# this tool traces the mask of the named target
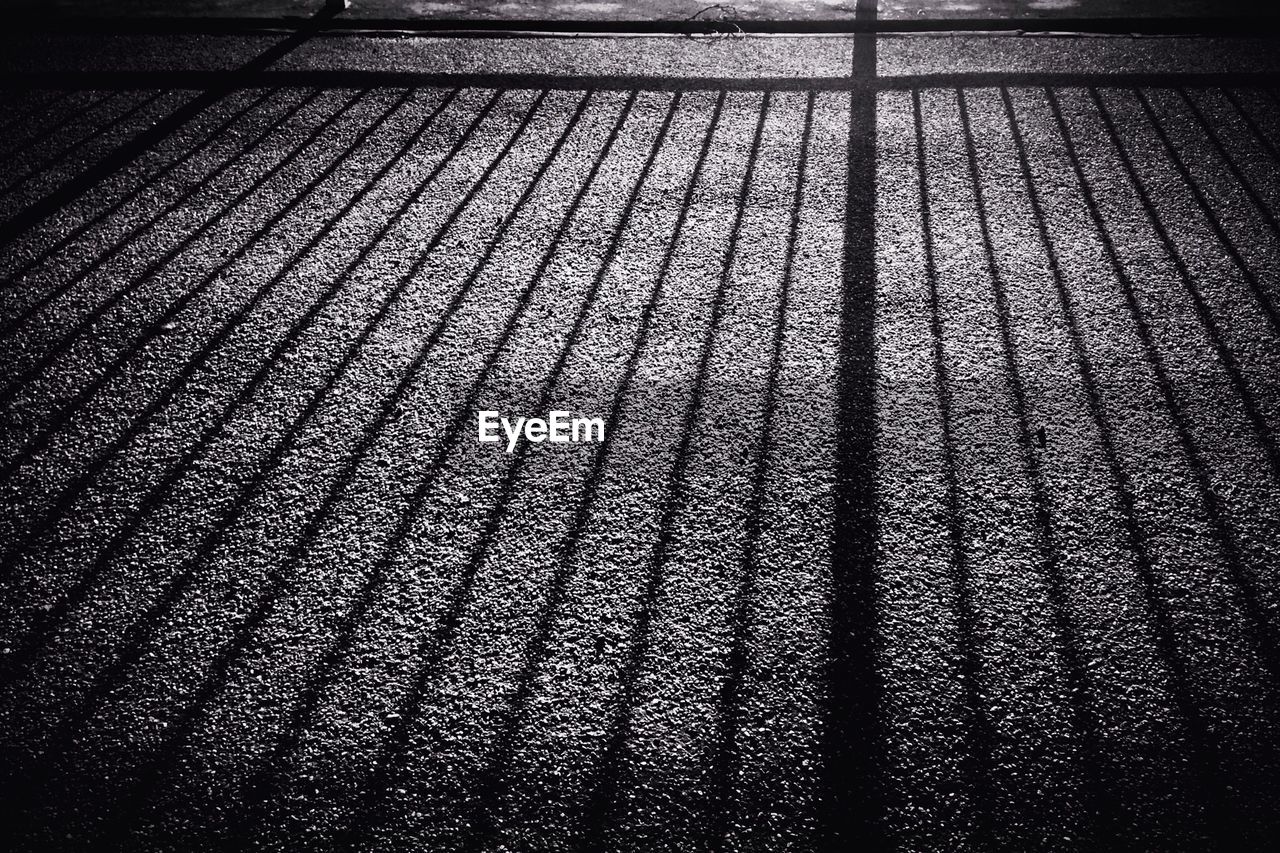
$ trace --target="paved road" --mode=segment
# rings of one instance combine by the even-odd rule
[[[1275,51],[1268,41],[979,37],[484,40],[342,37],[65,37],[6,40],[3,77],[0,448],[0,780],[14,849],[832,849],[837,843],[903,849],[1266,849],[1280,827],[1280,450],[1280,134]],[[605,443],[482,445],[474,439],[477,409],[532,416],[558,408],[607,418]]]
[[[770,21],[853,20],[858,0],[737,0],[720,4],[699,0],[441,0],[349,0],[339,20],[385,19],[406,21],[457,20],[650,21],[655,20]],[[1034,20],[1070,18],[1103,19],[1120,17],[1159,20],[1193,17],[1277,16],[1274,4],[1262,0],[884,0],[877,5],[880,19],[887,22],[923,20]],[[184,17],[275,18],[313,15],[325,5],[324,0],[110,0],[10,0],[10,6],[43,14],[98,17],[131,16],[167,18]]]

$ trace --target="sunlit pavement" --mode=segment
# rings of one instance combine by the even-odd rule
[[[814,849],[1266,849],[1280,827],[1280,453],[1280,121],[1274,41],[969,35],[477,39],[380,35],[10,35],[3,50],[0,182],[0,418],[0,729],[6,830],[15,849]],[[476,411],[538,416],[561,409],[607,419],[604,443],[493,445],[476,441]]]
[[[716,3],[699,0],[344,0],[108,0],[9,0],[9,8],[18,15],[52,16],[59,19],[140,17],[171,20],[189,18],[267,20],[313,16],[326,8],[336,12],[339,20],[357,24],[371,20],[402,21],[408,26],[436,21],[577,21],[581,22],[698,20],[712,22],[815,21],[836,25],[855,19],[859,0],[738,0]],[[881,0],[876,5],[879,22],[892,26],[896,22],[984,22],[1004,29],[1010,22],[1141,20],[1150,26],[1184,19],[1280,17],[1280,10],[1267,0]]]

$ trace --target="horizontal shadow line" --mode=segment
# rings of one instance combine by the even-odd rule
[[[980,71],[976,72],[946,72],[922,74],[884,75],[877,77],[876,84],[880,90],[898,90],[937,87],[1061,87],[1065,86],[1088,87],[1226,87],[1272,87],[1280,85],[1280,71],[1234,72],[1121,72],[1117,73],[1095,72],[1026,72]]]
[[[666,91],[710,90],[785,91],[844,91],[872,86],[880,91],[935,87],[999,86],[1012,87],[1024,86],[1221,87],[1280,86],[1280,71],[1236,72],[1079,73],[1069,72],[951,72],[879,76],[869,79],[856,76],[760,76],[732,78],[710,76],[616,75],[578,75],[516,72],[482,73],[366,70],[299,69],[291,70],[234,71],[230,70],[60,71],[0,73],[0,89],[81,88],[99,90],[158,88],[226,91],[230,83],[235,88],[294,86],[332,88],[475,87],[552,90],[571,89]]]
[[[673,91],[707,89],[782,90],[849,89],[855,82],[847,76],[760,76],[736,78],[709,76],[675,76],[622,74],[588,75],[506,72],[445,72],[344,69],[298,69],[251,72],[193,70],[89,71],[0,72],[0,89],[53,89],[76,88],[100,90],[155,88],[162,85],[172,89],[226,89],[233,80],[235,89],[282,86],[343,88],[466,87],[554,90],[616,90]]]
[[[934,17],[903,19],[856,16],[830,17],[822,19],[773,18],[752,20],[723,20],[694,18],[624,19],[616,20],[521,18],[499,20],[450,17],[414,18],[355,18],[331,17],[323,21],[286,15],[275,17],[170,17],[82,15],[62,15],[46,12],[25,12],[6,23],[17,32],[55,33],[82,32],[121,34],[244,34],[285,31],[308,27],[318,34],[344,35],[356,32],[466,33],[471,36],[509,37],[513,35],[561,33],[687,35],[731,33],[827,34],[832,35],[913,32],[982,31],[1072,32],[1162,35],[1232,35],[1255,36],[1273,31],[1277,17],[1263,13],[1236,15],[1199,15],[1180,17],[1127,16],[1015,17]]]

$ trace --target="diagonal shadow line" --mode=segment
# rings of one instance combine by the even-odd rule
[[[954,413],[956,408],[951,389],[953,382],[947,362],[932,213],[920,92],[912,91],[912,97],[926,281],[928,285],[935,391],[938,401],[945,486],[945,521],[950,549],[950,574],[955,590],[955,608],[958,625],[959,669],[958,677],[969,722],[968,748],[958,763],[973,795],[970,805],[979,849],[992,849],[995,835],[990,806],[995,800],[991,777],[994,760],[989,746],[998,742],[983,693],[985,677],[979,651],[978,617],[973,599],[973,583],[966,544],[967,531],[962,504]]]
[[[1251,182],[1243,173],[1236,161],[1227,150],[1219,134],[1207,119],[1200,107],[1189,95],[1187,89],[1179,87],[1177,91],[1182,100],[1189,108],[1197,123],[1211,143],[1214,149],[1248,197],[1275,237],[1280,238],[1280,225],[1270,207],[1261,198]]]
[[[76,499],[94,480],[111,460],[139,436],[156,416],[175,398],[218,348],[229,339],[241,321],[285,279],[293,264],[314,248],[352,208],[363,194],[362,189],[305,245],[243,304],[206,343],[202,349],[191,357],[157,398],[146,404],[142,412],[65,487],[43,518],[29,524],[24,538],[10,546],[0,562],[10,574],[15,568],[14,561],[22,549],[51,528],[70,508]],[[338,167],[363,140],[343,153],[288,205],[296,205]],[[94,382],[80,395],[86,399],[106,384],[131,355],[127,349],[117,360],[116,367]],[[62,419],[44,434],[42,443],[47,444],[59,428],[72,421],[79,408],[69,406],[62,414]],[[406,92],[379,120],[366,129],[364,136],[371,135],[375,128],[389,117],[410,95]],[[234,253],[208,275],[196,289],[205,287],[236,259]],[[2,477],[10,476],[31,454],[21,454],[3,469]],[[244,253],[268,228],[252,238],[239,250]],[[140,339],[135,346],[135,351],[146,345],[147,339]],[[189,291],[179,301],[190,297]],[[330,287],[330,296],[337,286]],[[25,451],[34,451],[30,444]],[[171,309],[171,317],[178,309]]]
[[[691,396],[684,414],[680,440],[663,490],[656,539],[649,558],[649,571],[640,598],[639,611],[627,642],[628,650],[619,675],[620,695],[616,698],[603,749],[586,787],[590,791],[584,813],[585,850],[607,850],[608,821],[617,804],[623,781],[624,750],[633,726],[633,713],[638,698],[640,673],[651,642],[652,624],[659,594],[665,581],[669,547],[675,538],[678,517],[685,506],[688,468],[696,425],[702,411],[716,335],[721,329],[725,314],[725,301],[739,244],[748,196],[758,160],[772,93],[765,92],[740,188],[734,218],[702,343]]]
[[[1242,257],[1236,244],[1227,233],[1219,216],[1165,130],[1146,94],[1140,89],[1132,90],[1176,170],[1192,193],[1207,223],[1247,284],[1258,303],[1261,310],[1270,322],[1274,332],[1280,335],[1280,316],[1273,301],[1263,288],[1257,276]],[[1280,458],[1265,431],[1258,436],[1266,448],[1270,458],[1274,476],[1280,481]],[[1090,89],[1096,103],[1102,103],[1096,89]],[[1106,120],[1109,128],[1114,126],[1108,111]],[[1180,263],[1181,268],[1185,270],[1185,263]],[[1167,233],[1161,225],[1162,232]]]
[[[47,218],[117,173],[158,144],[200,113],[213,106],[225,96],[303,44],[336,13],[336,8],[325,6],[294,33],[233,72],[220,72],[205,90],[134,138],[120,146],[76,177],[53,190],[0,225],[0,252],[4,250]],[[161,86],[174,88],[171,80]]]
[[[1238,116],[1242,119],[1256,140],[1267,152],[1273,161],[1275,167],[1280,167],[1280,150],[1264,131],[1250,112],[1231,89],[1223,86],[1221,93],[1230,102]]]
[[[1156,344],[1153,330],[1146,318],[1137,295],[1137,288],[1125,269],[1118,250],[1106,229],[1100,206],[1085,175],[1057,97],[1050,88],[1046,90],[1052,110],[1068,149],[1068,153],[1109,262],[1120,284],[1136,330],[1143,345],[1144,360],[1153,373],[1156,387],[1169,414],[1179,447],[1188,464],[1213,537],[1224,557],[1225,571],[1238,598],[1241,609],[1252,624],[1248,633],[1257,646],[1256,653],[1264,666],[1275,679],[1276,665],[1267,622],[1257,599],[1253,584],[1243,571],[1244,561],[1236,541],[1225,521],[1225,513],[1209,479],[1208,468],[1192,437],[1183,405],[1179,400],[1164,360]]]
[[[334,639],[312,668],[284,727],[284,734],[272,747],[262,769],[246,786],[247,795],[240,799],[250,804],[253,819],[241,823],[246,828],[266,819],[271,800],[287,780],[283,762],[299,748],[303,738],[313,724],[324,692],[335,680],[340,662],[350,654],[358,628],[363,624],[387,579],[386,564],[381,560],[366,577],[334,633]],[[511,331],[527,309],[531,295],[556,256],[571,223],[613,148],[633,108],[638,92],[629,95],[604,145],[563,217],[562,221],[517,302],[517,308],[505,327]],[[588,293],[549,379],[541,399],[547,400],[595,297],[594,287]],[[476,551],[483,555],[496,527],[496,520],[510,500],[509,486],[504,486],[483,527]],[[459,608],[478,566],[478,559],[474,569],[470,562],[462,571],[452,599],[458,607],[445,609],[450,613]],[[459,428],[431,464],[430,483],[434,483],[436,472],[462,433]],[[467,400],[474,400],[490,371],[488,365],[474,384]],[[442,656],[447,642],[442,639],[425,644]],[[523,450],[510,469],[516,472],[523,461]],[[509,330],[495,349],[499,353],[510,337]],[[477,277],[487,262],[482,261],[474,273]],[[513,481],[516,474],[509,473],[506,480]],[[470,407],[462,406],[459,411],[468,412]],[[544,404],[534,410],[545,411]],[[514,220],[514,213],[505,220]]]
[[[158,785],[177,745],[191,736],[199,722],[200,715],[225,684],[230,669],[248,648],[250,640],[274,611],[288,589],[289,580],[352,479],[359,464],[364,461],[398,403],[441,336],[445,326],[460,305],[511,224],[509,217],[491,238],[484,257],[436,325],[392,397],[381,408],[377,422],[366,429],[359,446],[279,569],[273,569],[253,609],[246,615],[229,644],[217,654],[202,685],[179,716],[179,720],[168,728],[165,743],[143,762],[139,780],[126,805],[106,833],[109,838],[128,831],[133,818],[146,806],[146,795]],[[428,254],[437,247],[448,229],[510,153],[549,93],[545,90],[539,94],[497,158],[488,167],[423,252],[412,273],[417,273]],[[593,94],[586,92],[574,116],[540,166],[518,204],[526,204],[562,148]],[[445,447],[456,442],[479,387],[478,381],[470,398],[459,412],[415,497],[423,497],[444,459]],[[388,561],[418,513],[415,505],[404,516],[380,563]],[[492,366],[495,356],[486,361],[484,376]],[[511,334],[510,324],[504,336]]]
[[[658,137],[655,141],[651,154],[643,171],[644,174],[647,174],[665,136],[679,100],[678,96],[673,101]],[[376,780],[373,784],[366,786],[366,796],[373,796],[381,793],[386,786],[384,781],[381,783]],[[451,431],[454,434],[449,441],[450,447],[454,443],[462,427],[468,419],[464,416],[455,420],[454,427]],[[406,712],[400,715],[400,719],[410,719],[416,717],[416,711],[410,708],[406,705],[401,709]],[[473,388],[469,402],[474,402],[481,386],[479,382]],[[375,764],[380,768],[386,768],[389,762],[380,760]],[[589,307],[589,303],[583,305],[580,317],[584,317]],[[358,815],[370,812],[369,808],[356,809]],[[420,691],[415,691],[410,694],[410,702],[414,701],[412,697],[420,696]],[[394,548],[388,548],[386,552],[388,559],[394,554]],[[628,204],[627,211],[633,210],[634,205],[634,198],[635,194],[634,192],[632,202]],[[425,486],[419,490],[424,496],[426,491],[425,487],[430,485],[430,481],[423,484]],[[616,239],[611,245],[611,256],[616,248],[617,242]],[[437,458],[436,462],[442,463],[444,457],[442,452]],[[482,554],[485,551],[487,546],[482,543],[479,549]],[[463,405],[460,410],[464,413],[468,411],[468,405]],[[567,354],[569,347],[567,346],[562,352],[562,359]],[[423,654],[418,657],[427,657],[426,653],[430,649],[425,649]],[[407,514],[408,516],[416,515],[416,509]],[[422,645],[436,645],[429,640]],[[639,186],[643,184],[643,176],[637,186],[637,193]],[[387,740],[395,740],[399,738],[389,736]],[[382,750],[389,754],[392,750],[389,748]],[[495,518],[501,514],[500,511],[493,514]],[[625,229],[625,223],[619,229]],[[433,474],[436,467],[432,467]],[[299,737],[303,732],[298,732]],[[404,530],[407,534],[407,526]],[[424,679],[416,679],[420,682]],[[404,729],[407,733],[407,725]],[[550,392],[544,392],[544,397],[545,395]],[[384,770],[382,775],[386,775]],[[381,576],[382,572],[377,573]]]
[[[220,224],[222,215],[247,199],[290,166],[324,134],[334,127],[368,93],[360,92],[349,97],[337,111],[325,117],[306,138],[238,194],[222,205],[221,209],[137,274],[129,275],[127,284],[77,320],[69,331],[61,333],[43,354],[35,356],[0,392],[0,406],[9,404],[63,352],[92,330],[93,325],[109,311],[162,273],[164,268]],[[149,220],[71,279],[40,298],[0,334],[7,335],[84,279],[125,248],[155,221]],[[200,284],[176,299],[152,325],[152,331],[196,298],[227,265],[225,261],[204,276]],[[239,257],[300,202],[316,182],[312,182],[271,218],[248,236],[234,257]],[[0,478],[8,477],[37,450],[21,451],[0,470]],[[274,123],[277,128],[318,96],[316,91]],[[149,332],[135,339],[120,358],[124,359],[151,339]],[[64,419],[80,405],[77,397],[64,405],[60,411]],[[98,382],[106,382],[123,362],[118,359]],[[170,205],[174,210],[183,205],[181,198]],[[270,131],[264,131],[257,142],[265,140]],[[227,163],[228,168],[248,150]],[[81,394],[87,401],[89,393],[81,389]],[[326,177],[332,169],[326,169],[320,177]]]
[[[546,657],[555,617],[559,614],[568,584],[577,573],[578,552],[601,481],[613,438],[612,428],[595,448],[573,519],[556,546],[563,556],[556,562],[546,598],[540,609],[531,640],[523,652],[514,690],[501,715],[491,754],[480,774],[478,801],[471,809],[471,821],[478,844],[495,836],[500,799],[519,729],[532,692],[538,664]],[[613,396],[605,423],[617,424],[635,378],[659,301],[672,266],[675,252],[674,246],[665,253],[642,311],[632,349],[622,371],[622,378]],[[663,143],[682,93],[676,93],[667,117],[627,203],[623,222],[593,285],[593,294],[601,285],[621,244],[621,237]],[[727,92],[720,91],[677,216],[672,240],[678,240],[709,154],[711,143],[719,124]]]
[[[538,281],[537,275],[529,281],[517,300],[517,308],[509,317],[501,335],[491,348],[479,375],[473,382],[464,401],[458,407],[414,492],[409,496],[408,505],[357,595],[356,606],[367,608],[401,546],[410,533],[414,521],[420,516],[423,504],[441,472],[450,451],[457,445],[475,407],[484,384],[508,343]],[[534,180],[524,192],[512,213],[506,217],[481,260],[473,269],[468,279],[464,294],[478,280],[510,225],[534,191],[582,115],[594,92],[589,90],[551,152],[547,155]],[[325,655],[335,655],[335,661],[345,653],[344,648],[353,638],[357,626],[352,619],[343,619],[338,640]],[[325,684],[314,680],[313,701],[317,700]],[[376,783],[366,788],[366,796],[375,796],[382,790]],[[484,531],[479,548],[483,553],[492,531]],[[568,220],[561,225],[555,240],[559,241]],[[393,407],[389,406],[386,411],[388,417]],[[297,732],[292,736],[300,737],[303,732]],[[501,505],[495,514],[501,515]]]
[[[69,334],[65,334],[51,346],[54,352],[64,348],[113,307],[139,288],[205,234],[213,229],[224,214],[246,200],[296,159],[314,139],[340,117],[350,105],[350,101],[310,131],[311,136],[299,143],[279,161],[226,202],[204,223],[140,272],[129,276],[127,284],[93,309]],[[82,270],[36,299],[16,316],[0,325],[0,339],[12,336],[55,300],[100,269],[167,216],[182,208],[194,194],[184,193],[126,231],[105,251],[95,255],[92,261]],[[238,151],[228,157],[200,183],[207,188],[258,148],[287,123],[320,98],[321,90],[313,90],[278,116]],[[9,399],[15,388],[7,386],[0,394],[0,399]]]
[[[11,117],[0,126],[0,134],[8,134],[13,127],[23,124],[33,119],[37,114],[48,111],[68,100],[74,95],[78,93],[78,90],[70,89],[65,89],[50,100],[29,107],[18,114]],[[105,93],[102,98],[106,97]]]
[[[1157,654],[1170,670],[1170,691],[1181,719],[1187,727],[1193,761],[1201,778],[1213,781],[1208,818],[1220,827],[1228,826],[1223,809],[1223,781],[1212,753],[1205,720],[1192,703],[1188,674],[1177,651],[1177,631],[1171,609],[1163,597],[1148,538],[1136,516],[1134,492],[1117,448],[1118,431],[1108,415],[1098,386],[1097,371],[1087,349],[1079,318],[1079,310],[1065,278],[1057,248],[1049,232],[1047,215],[1032,174],[1029,156],[1008,88],[1000,90],[1041,245],[1047,257],[1054,287],[1092,419],[1099,436],[1109,476],[1119,504],[1119,517],[1128,549],[1134,557],[1146,609],[1150,615]],[[1095,227],[1102,234],[1108,257],[1116,257],[1091,189],[1084,179],[1071,137],[1065,136],[1067,157],[1072,163]],[[1130,310],[1136,313],[1136,301],[1130,301]],[[1118,263],[1113,260],[1113,269],[1118,269]]]
[[[407,99],[410,93],[406,91],[374,121],[370,123],[332,160],[234,251],[227,254],[192,287],[175,299],[152,324],[152,329],[160,329],[207,291],[232,266],[243,259],[325,182],[338,173],[348,158],[376,132]],[[131,358],[140,353],[152,340],[154,332],[145,332],[125,347],[97,378],[81,387],[71,399],[61,404],[38,434],[0,468],[0,479],[7,479],[49,445],[52,441],[98,393],[124,372]],[[282,281],[292,262],[313,248],[314,237],[287,262],[243,304],[236,308],[198,352],[187,361],[159,398],[149,403],[141,415],[134,418],[124,433],[129,440],[142,429],[153,415],[178,393],[189,378],[202,368],[214,351],[230,337],[241,321],[263,302]],[[337,215],[326,222],[320,233],[331,230],[352,206],[349,200]],[[355,104],[362,92],[330,119],[335,120]],[[0,394],[0,401],[9,402],[6,394]],[[22,386],[14,384],[14,392],[20,391]]]
[[[744,507],[745,527],[743,553],[730,616],[731,639],[726,661],[727,672],[715,699],[718,711],[714,741],[711,747],[710,774],[716,788],[710,798],[713,808],[709,840],[716,850],[728,850],[733,817],[733,765],[740,757],[737,747],[742,728],[747,675],[750,666],[749,651],[752,607],[758,596],[761,540],[765,532],[764,505],[769,476],[773,466],[774,423],[778,406],[778,391],[792,288],[795,284],[794,264],[807,182],[816,93],[810,92],[806,102],[792,208],[789,222],[773,321],[774,334],[771,341],[762,416],[758,433],[758,449],[748,498]]]
[[[51,527],[70,506],[74,499],[86,488],[111,458],[125,448],[131,440],[139,434],[150,418],[157,411],[183,386],[179,381],[170,386],[169,392],[160,400],[152,404],[145,415],[141,418],[104,450],[65,488],[54,502],[44,519],[31,525],[24,540],[8,549],[4,559],[0,559],[0,564],[4,564],[37,536]],[[284,276],[297,260],[305,255],[309,247],[313,247],[335,226],[338,221],[368,193],[368,188],[362,188],[339,214],[327,223],[318,236],[313,238],[307,246],[297,251],[292,259],[284,264],[277,274],[277,278]],[[401,148],[397,154],[379,170],[377,178],[372,183],[381,178],[414,140],[426,129],[423,125]],[[300,329],[296,322],[287,337],[289,341],[295,339]],[[268,368],[276,356],[272,356],[264,368]],[[181,375],[185,378],[193,371],[187,370]],[[240,155],[223,165],[230,166]],[[401,104],[408,96],[407,92],[401,99]],[[306,316],[313,316],[317,312],[313,311]],[[326,296],[332,296],[332,288]],[[243,397],[246,392],[242,392],[238,397]],[[272,131],[268,130],[260,139]],[[277,346],[277,353],[283,351]],[[302,106],[295,105],[295,110]]]
[[[108,367],[92,382],[77,388],[72,398],[55,406],[48,421],[32,439],[0,467],[0,479],[9,479],[46,447],[88,401],[122,371],[130,358],[145,348],[159,329],[210,287],[217,277],[244,255],[289,213],[346,159],[351,151],[346,150],[255,232],[248,235],[232,255],[226,256],[192,288],[187,289],[164,309],[162,314],[122,349]],[[312,135],[257,179],[220,211],[140,273],[130,278],[128,284],[82,318],[42,355],[37,357],[0,392],[0,406],[8,405],[68,348],[91,332],[93,325],[108,311],[162,272],[164,268],[220,222],[220,215],[258,190],[295,160],[352,108],[365,93],[358,93],[311,131]],[[102,259],[39,301],[47,303],[93,271]],[[37,304],[27,315],[39,309]]]
[[[1271,436],[1271,430],[1248,384],[1235,353],[1222,337],[1220,329],[1205,298],[1158,213],[1153,200],[1128,151],[1124,149],[1118,129],[1096,90],[1090,90],[1094,102],[1102,115],[1102,119],[1146,214],[1192,301],[1198,318],[1239,399],[1260,447],[1266,454],[1273,479],[1280,483],[1280,452]],[[1272,320],[1274,330],[1280,332],[1256,277],[1249,271],[1230,243],[1223,243],[1229,254],[1236,262],[1268,317]],[[1203,200],[1202,210],[1215,226],[1221,240],[1226,240],[1226,235],[1220,231],[1202,196],[1197,196]],[[1171,143],[1157,123],[1157,131],[1172,153]],[[1186,167],[1178,160],[1176,165],[1183,171]],[[1144,107],[1150,108],[1139,92]],[[1182,176],[1190,183],[1189,172]],[[1154,113],[1147,116],[1155,123]],[[1192,186],[1194,192],[1199,193],[1198,187]]]
[[[481,535],[466,565],[461,570],[437,627],[420,641],[415,658],[425,661],[414,677],[414,687],[399,705],[391,730],[387,732],[379,746],[378,770],[373,781],[367,785],[351,826],[344,832],[345,844],[354,844],[354,833],[373,822],[381,809],[395,761],[407,739],[411,724],[417,719],[427,685],[436,675],[454,641],[479,568],[495,539],[499,523],[512,496],[528,450],[523,444],[499,486],[497,499],[482,523]],[[634,208],[635,200],[676,112],[679,97],[674,98],[608,252],[578,310],[575,321],[539,396],[535,409],[542,412],[551,399],[557,380],[582,329]],[[448,450],[455,446],[501,349],[506,347],[516,320],[523,315],[531,293],[555,255],[556,246],[566,230],[572,214],[566,214],[553,243],[522,295],[517,313],[510,320],[505,334],[450,428],[448,441],[432,464],[430,474],[418,489],[423,498],[442,468]],[[408,533],[407,523],[397,530],[393,546],[388,544],[373,580],[380,585],[396,549]],[[334,662],[347,653],[356,622],[351,621],[349,631],[341,635]],[[611,147],[626,115],[619,118],[609,141]],[[311,704],[315,704],[328,680],[312,692]],[[606,148],[592,169],[593,176],[607,154]],[[574,206],[585,196],[587,185],[582,186]],[[367,588],[368,606],[376,589],[371,585]],[[413,516],[421,498],[415,492]],[[298,740],[306,732],[298,730],[293,737]],[[629,112],[635,94],[626,106]]]
[[[1131,185],[1135,188],[1148,219],[1175,265],[1218,356],[1241,401],[1246,415],[1271,463],[1272,476],[1280,481],[1280,462],[1273,444],[1266,440],[1266,425],[1241,375],[1234,355],[1222,340],[1203,300],[1171,237],[1158,217],[1153,203],[1128,154],[1124,149],[1113,120],[1095,89],[1089,89],[1092,99],[1099,112],[1113,147],[1118,153]],[[1228,560],[1228,570],[1237,590],[1242,608],[1252,624],[1262,661],[1274,680],[1280,683],[1280,650],[1273,625],[1267,616],[1254,581],[1243,571],[1244,562],[1238,545],[1225,520],[1226,516],[1208,475],[1208,467],[1195,447],[1180,406],[1170,410],[1178,424],[1179,439],[1190,462],[1211,524]],[[1177,403],[1171,386],[1160,383],[1168,404]]]
[[[58,253],[86,235],[91,229],[123,210],[129,203],[141,197],[146,190],[162,185],[162,181],[215,143],[240,120],[280,93],[281,89],[267,89],[207,132],[201,134],[201,141],[176,157],[114,202],[78,224],[64,235],[52,241],[8,276],[11,282],[18,281]],[[206,184],[217,177],[216,171],[201,179],[201,183]],[[162,208],[170,211],[182,202],[176,202]]]
[[[93,587],[114,558],[156,510],[165,505],[169,493],[196,464],[258,390],[263,387],[286,352],[321,313],[338,297],[349,278],[369,257],[469,138],[465,134],[451,152],[408,194],[389,219],[334,278],[331,285],[291,327],[264,358],[260,366],[239,392],[227,403],[220,415],[205,425],[196,441],[187,449],[166,475],[146,493],[139,505],[98,554],[89,568],[61,600],[41,613],[0,665],[0,687],[16,676]],[[239,497],[230,503],[222,517],[212,523],[214,528],[230,526],[247,506],[250,498],[291,449],[303,427],[312,418],[336,382],[406,288],[409,280],[403,279],[383,301],[375,315],[352,343],[309,402],[294,420],[255,475],[241,484]],[[376,187],[397,164],[402,163],[439,115],[456,99],[457,91],[443,98],[385,164],[369,178],[351,204],[356,205]],[[101,459],[67,489],[74,495],[83,489],[106,464]],[[49,530],[55,522],[47,519],[39,527]],[[487,108],[472,125],[473,130],[488,112]],[[69,504],[71,499],[61,498],[59,504]],[[489,101],[490,108],[498,97],[497,93]]]
[[[84,148],[96,140],[103,137],[116,127],[124,126],[127,121],[148,108],[167,94],[167,91],[161,90],[143,99],[121,113],[111,116],[105,123],[94,128],[84,136],[66,145],[30,168],[15,180],[0,187],[0,199],[15,193],[26,184],[41,174],[49,172],[65,161],[75,152]]]
[[[878,623],[877,560],[878,522],[875,481],[878,464],[875,445],[877,426],[875,319],[878,274],[876,257],[877,97],[883,80],[878,74],[878,47],[874,31],[854,36],[853,87],[850,91],[839,335],[835,377],[836,434],[833,478],[829,620],[825,706],[820,710],[823,790],[820,817],[824,831],[837,845],[886,847],[883,794],[884,734],[879,705],[884,694],[878,663],[882,642]],[[878,15],[876,0],[858,0],[856,14],[873,27]]]
[[[1009,291],[995,253],[988,203],[984,192],[967,100],[963,90],[956,90],[960,119],[987,275],[992,287],[1006,379],[1010,390],[1021,441],[1020,466],[1029,488],[1035,519],[1036,546],[1046,582],[1046,590],[1051,608],[1051,623],[1062,657],[1062,667],[1069,708],[1072,734],[1078,739],[1084,755],[1074,758],[1074,774],[1082,786],[1088,812],[1078,824],[1089,832],[1100,831],[1092,818],[1102,820],[1103,828],[1115,822],[1114,799],[1106,795],[1104,780],[1097,775],[1098,761],[1103,754],[1100,736],[1101,724],[1090,700],[1097,694],[1097,685],[1091,683],[1084,653],[1072,618],[1059,535],[1053,520],[1046,473],[1029,440],[1033,433],[1026,381],[1018,361]],[[1088,836],[1076,840],[1091,847]]]
[[[145,614],[131,625],[120,647],[122,653],[82,702],[77,712],[64,721],[59,730],[65,734],[79,728],[127,669],[139,659],[146,645],[152,640],[162,618],[198,576],[199,570],[210,558],[229,531],[229,526],[221,525],[212,529],[194,551],[194,555],[177,572]],[[307,545],[317,534],[323,522],[372,446],[382,427],[391,416],[439,338],[445,326],[467,295],[465,287],[455,295],[453,301],[436,323],[419,353],[392,395],[381,408],[377,422],[366,429],[338,479],[330,488],[319,508],[305,528],[302,536],[281,563],[288,567],[302,559]],[[405,288],[422,269],[430,252],[438,246],[450,227],[507,155],[531,118],[540,100],[527,110],[523,121],[479,180],[436,231],[430,242],[397,287]],[[464,138],[470,135],[502,93],[493,94],[486,108],[472,124]],[[265,468],[254,481],[253,489],[261,489],[267,481]],[[283,583],[283,571],[276,571],[273,577],[277,584]],[[53,739],[60,742],[70,739],[64,736]],[[278,446],[278,453],[283,456],[284,446]],[[252,495],[241,503],[247,504]]]
[[[57,133],[78,120],[82,120],[89,111],[97,109],[110,100],[116,100],[116,96],[123,94],[127,91],[122,89],[114,91],[109,90],[96,93],[87,103],[72,111],[47,127],[38,129],[30,136],[23,140],[19,140],[10,148],[0,153],[7,160],[13,160],[32,148],[54,137]]]

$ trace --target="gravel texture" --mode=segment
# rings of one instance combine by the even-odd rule
[[[1280,109],[1268,41],[985,38],[499,40],[239,37],[81,39],[6,39],[0,173],[0,791],[9,849],[729,850],[1268,849],[1280,824]],[[484,445],[475,440],[477,410],[534,416],[557,408],[606,418],[604,443]],[[224,84],[194,89],[191,70]]]

